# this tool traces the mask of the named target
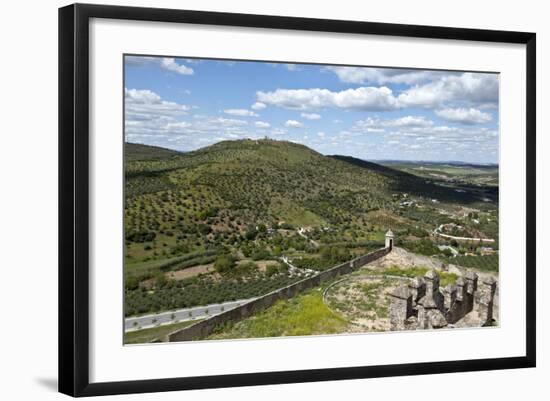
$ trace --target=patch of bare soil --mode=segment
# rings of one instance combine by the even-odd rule
[[[258,266],[258,270],[265,272],[268,266],[273,265],[278,265],[279,263],[278,261],[274,260],[259,260],[257,261],[252,261]],[[249,262],[249,260],[245,260],[243,261],[239,261],[238,263],[240,264],[245,262]]]
[[[201,265],[196,266],[174,271],[168,272],[165,274],[168,279],[177,280],[175,281],[181,280],[201,274],[208,273],[214,271],[214,267],[212,263],[211,264]]]
[[[382,270],[386,268],[397,266],[402,268],[419,267],[425,267],[429,269],[434,269],[438,271],[444,270],[462,277],[469,270],[473,271],[478,275],[480,284],[484,278],[491,276],[498,280],[498,273],[494,272],[486,272],[471,268],[467,268],[450,263],[448,264],[444,263],[436,258],[417,254],[409,252],[402,248],[394,247],[389,254],[379,259],[364,266],[365,269],[374,270]]]
[[[353,276],[338,282],[326,290],[324,299],[325,303],[333,310],[347,318],[352,323],[349,332],[386,331],[390,330],[389,311],[390,300],[387,294],[403,283],[406,279],[401,280],[396,278],[382,277]]]
[[[377,270],[380,270],[395,266],[406,268],[413,267],[426,267],[430,269],[442,270],[444,264],[436,258],[416,254],[409,252],[402,248],[394,247],[390,253],[379,259],[366,265],[365,268]]]
[[[478,291],[484,291],[483,280],[490,275],[498,280],[498,274],[491,272],[483,272],[454,265],[445,265],[437,259],[408,252],[401,248],[396,247],[387,255],[363,267],[357,274],[337,282],[327,289],[324,299],[326,304],[332,309],[344,316],[352,323],[349,332],[382,331],[390,330],[389,313],[390,298],[388,294],[398,286],[404,284],[409,279],[383,276],[379,277],[369,276],[374,272],[381,272],[387,268],[398,267],[402,268],[425,267],[439,271],[444,270],[462,277],[469,270],[475,271],[478,276]],[[480,327],[480,320],[476,308],[453,326],[457,327]],[[493,314],[495,321],[499,323],[499,289],[498,284],[494,300]]]

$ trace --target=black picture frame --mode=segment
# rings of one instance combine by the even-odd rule
[[[536,33],[348,21],[259,15],[98,5],[75,4],[59,8],[59,391],[72,396],[87,396],[227,387],[336,380],[534,367],[536,363],[536,259],[536,189],[535,172],[536,158]],[[524,356],[516,357],[373,366],[359,366],[338,368],[189,377],[113,382],[89,383],[89,222],[89,146],[88,117],[89,75],[89,23],[91,18],[150,21],[227,26],[394,36],[523,44],[526,48],[526,148],[527,154],[526,267],[526,352]]]

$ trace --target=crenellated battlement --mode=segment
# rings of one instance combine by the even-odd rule
[[[444,288],[440,288],[440,276],[435,270],[430,270],[422,277],[416,277],[410,283],[398,287],[391,293],[390,316],[391,330],[436,329],[446,327],[459,321],[475,309],[479,316],[482,326],[491,325],[493,318],[494,299],[497,283],[493,276],[482,280],[482,288],[478,289],[478,274],[469,271],[463,277],[459,277],[454,285],[448,285]]]

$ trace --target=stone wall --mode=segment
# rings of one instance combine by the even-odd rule
[[[487,326],[492,324],[494,300],[496,288],[496,280],[491,277],[482,281],[482,289],[478,289],[478,275],[472,272],[467,272],[464,277],[459,277],[454,285],[450,285],[441,289],[439,285],[439,275],[432,269],[423,278],[417,277],[407,285],[397,287],[390,295],[391,299],[390,310],[390,320],[391,330],[435,329],[454,324],[476,309],[480,319],[480,325]]]
[[[207,337],[218,327],[229,322],[236,322],[249,317],[258,312],[271,306],[278,300],[291,298],[304,291],[318,286],[323,282],[330,280],[341,275],[349,273],[356,269],[384,256],[392,250],[388,248],[382,248],[375,251],[352,260],[333,267],[308,278],[302,280],[283,288],[274,291],[248,302],[244,303],[233,309],[221,313],[187,327],[174,332],[158,339],[159,342],[171,342],[195,340]]]

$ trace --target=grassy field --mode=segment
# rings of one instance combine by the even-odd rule
[[[216,250],[211,250],[202,252],[198,251],[177,257],[174,257],[162,260],[151,260],[131,263],[127,262],[125,265],[125,275],[126,287],[136,287],[139,282],[153,277],[157,273],[178,270],[203,264],[207,264],[213,262],[217,256]]]
[[[375,274],[382,274],[394,276],[406,277],[411,278],[424,276],[428,272],[428,268],[424,267],[413,267],[404,269],[397,266],[392,267],[388,268],[381,272]],[[454,284],[458,277],[456,274],[442,271],[439,271],[438,273],[440,277],[440,286],[443,287],[447,286],[449,284]]]
[[[474,268],[483,271],[499,272],[499,254],[491,254],[493,255],[471,256],[457,256],[459,257],[449,259],[451,263],[466,267]]]
[[[321,289],[316,289],[289,300],[279,301],[272,307],[246,320],[220,328],[218,332],[210,336],[209,339],[252,338],[311,335],[320,334],[330,334],[344,332],[348,326],[345,319],[330,309],[323,303]]]
[[[279,301],[274,305],[252,317],[236,323],[230,323],[217,329],[208,339],[257,338],[267,337],[333,334],[357,331],[359,326],[363,328],[358,331],[379,331],[389,329],[388,310],[390,301],[386,293],[397,285],[403,284],[402,280],[389,277],[387,275],[411,278],[424,275],[429,269],[422,267],[405,268],[394,266],[383,270],[361,269],[348,276],[349,280],[335,279],[333,287],[329,281],[318,288],[309,291],[292,299]],[[458,275],[439,271],[441,287],[455,283]],[[327,305],[323,299],[323,291],[330,286],[327,292]]]
[[[124,334],[124,344],[130,344],[149,343],[154,340],[158,338],[168,334],[179,329],[189,326],[200,321],[199,319],[194,320],[172,324],[162,325],[157,327],[139,330],[128,332]]]

